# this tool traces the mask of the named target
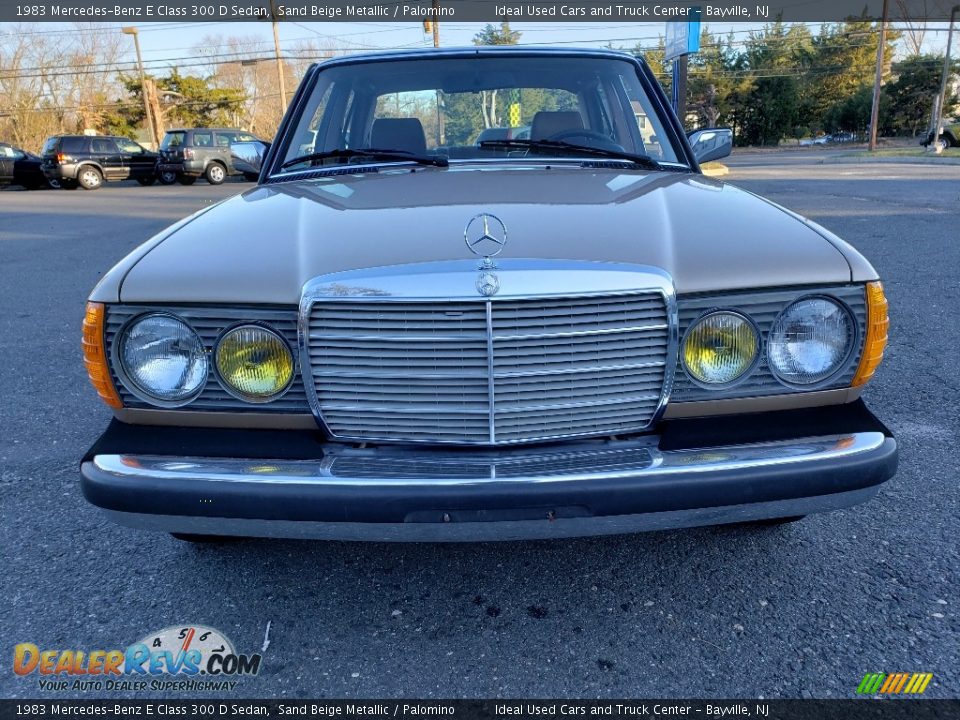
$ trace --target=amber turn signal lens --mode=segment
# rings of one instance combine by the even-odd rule
[[[109,370],[103,340],[103,333],[105,310],[103,303],[87,302],[82,328],[82,347],[85,366],[91,383],[103,401],[110,407],[118,409],[124,407],[113,383]]]
[[[853,387],[864,385],[872,378],[883,357],[888,338],[889,321],[888,312],[888,303],[884,295],[882,282],[877,281],[866,284],[867,316],[866,333],[863,351],[857,371],[852,382]]]

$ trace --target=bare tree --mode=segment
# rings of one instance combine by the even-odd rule
[[[908,9],[908,0],[897,0],[897,4],[904,27],[903,34],[911,55],[921,55],[927,28],[927,19],[929,15],[927,0],[910,0]]]

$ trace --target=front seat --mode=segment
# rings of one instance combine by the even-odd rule
[[[425,134],[420,120],[416,118],[381,118],[374,121],[371,131],[370,147],[374,149],[391,150],[399,150],[418,155],[426,155],[426,145]]]
[[[530,137],[531,141],[544,140],[562,132],[584,130],[582,117],[578,111],[540,111],[534,115],[531,126]]]

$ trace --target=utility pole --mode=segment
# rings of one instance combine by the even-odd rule
[[[932,146],[937,153],[940,153],[942,149],[939,140],[940,128],[946,96],[946,87],[949,73],[951,57],[953,32],[955,19],[958,12],[960,12],[960,5],[954,5],[951,10],[950,20],[948,31],[947,43],[939,93],[935,102]]]
[[[279,89],[281,101],[280,106],[280,116],[282,120],[287,104],[287,98],[285,90],[285,83],[283,63],[281,56],[277,17],[274,0],[270,0],[272,27],[278,76]]]
[[[888,0],[884,0],[883,5],[877,53],[877,63],[872,102],[869,141],[869,150],[874,152],[877,148],[877,131],[878,127],[880,98],[882,83],[886,30],[888,18]]]
[[[442,110],[442,91],[437,89],[436,94],[437,116],[437,140],[439,146],[445,143],[445,135],[444,120]],[[433,48],[440,48],[439,17],[440,4],[439,0],[433,0],[432,4],[433,10],[432,26]]]
[[[138,38],[138,29],[134,26],[128,26],[120,28],[123,34],[133,35],[134,40],[138,67],[141,84],[141,93],[144,106],[146,120],[149,127],[152,142],[155,150],[159,145],[156,128],[154,124],[149,100],[147,94],[146,80]]]

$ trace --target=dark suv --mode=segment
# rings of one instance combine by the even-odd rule
[[[98,189],[104,181],[135,179],[142,185],[152,185],[155,181],[158,155],[126,137],[112,136],[56,135],[47,139],[41,152],[43,174],[51,181],[58,181],[63,188],[74,189],[79,185],[88,190]]]
[[[249,180],[257,180],[257,174],[245,172],[236,167],[230,145],[235,142],[264,142],[250,133],[237,129],[221,128],[168,129],[160,145],[160,163],[158,167],[158,175],[162,184],[178,182],[185,185],[193,184],[198,177],[204,176],[210,184],[217,185],[222,183],[228,175],[243,175]]]

